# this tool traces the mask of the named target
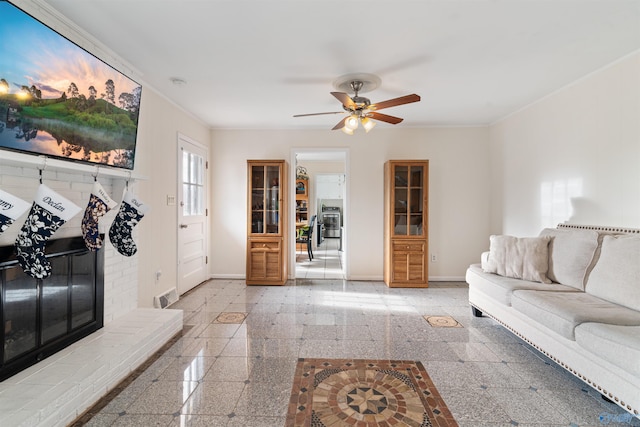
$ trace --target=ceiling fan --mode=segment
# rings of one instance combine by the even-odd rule
[[[351,74],[341,77],[334,82],[334,88],[339,89],[346,90],[350,89],[354,94],[353,98],[344,92],[331,92],[331,94],[341,102],[344,111],[303,114],[294,115],[293,117],[300,117],[333,114],[342,114],[346,112],[348,115],[331,129],[336,130],[340,129],[344,132],[351,135],[360,122],[367,133],[377,124],[371,120],[381,121],[396,125],[404,120],[401,118],[380,113],[377,111],[382,109],[420,101],[420,96],[413,94],[387,100],[381,102],[373,103],[367,98],[359,95],[360,92],[369,91],[378,87],[380,83],[380,79],[376,76],[371,74]]]

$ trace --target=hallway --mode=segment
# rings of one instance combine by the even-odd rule
[[[344,271],[344,260],[345,252],[339,251],[340,243],[340,238],[326,238],[319,247],[313,250],[314,259],[310,261],[305,251],[296,251],[296,258],[295,279],[345,279],[346,275]]]

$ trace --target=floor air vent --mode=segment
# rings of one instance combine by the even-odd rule
[[[175,302],[179,300],[176,288],[172,288],[159,295],[154,297],[154,307],[163,309],[167,307]]]

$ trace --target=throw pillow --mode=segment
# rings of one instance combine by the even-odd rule
[[[552,240],[550,241],[548,249],[549,253],[549,259],[547,277],[555,282],[570,286],[583,291],[586,280],[587,273],[594,257],[599,244],[598,240],[599,236],[597,232],[593,230],[567,229],[554,229],[546,228],[541,231],[540,236],[551,236]]]
[[[502,276],[544,283],[551,283],[546,274],[548,270],[548,246],[551,238],[549,236],[533,237],[526,237],[522,238],[504,235],[492,235],[490,238],[490,246],[489,257],[483,268],[485,272],[494,273]]]

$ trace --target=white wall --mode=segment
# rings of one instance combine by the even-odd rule
[[[438,262],[429,264],[429,274],[432,280],[463,278],[466,267],[472,262],[476,262],[488,239],[489,227],[489,151],[488,128],[432,128],[428,129],[384,128],[380,126],[369,134],[357,133],[353,136],[327,130],[285,131],[269,131],[215,130],[211,131],[212,151],[211,190],[213,197],[211,227],[212,244],[210,270],[213,277],[245,277],[246,221],[246,159],[290,159],[290,148],[349,148],[349,220],[347,258],[350,278],[382,280],[383,264],[383,163],[390,159],[430,159],[430,251],[438,254]]]
[[[491,232],[519,235],[537,235],[542,228],[556,225],[564,221],[577,224],[640,227],[640,53],[636,52],[599,71],[593,73],[491,126],[490,130],[492,169],[493,206],[501,207],[492,212]]]
[[[177,196],[178,132],[208,147],[210,135],[208,127],[184,112],[151,90],[143,90],[138,145],[136,157],[136,172],[148,178],[138,182],[134,189],[136,193],[151,209],[139,224],[138,252],[139,260],[139,307],[152,307],[154,296],[176,286],[177,272],[177,211],[179,204],[167,205],[167,196]],[[160,279],[156,280],[157,271],[161,271]]]

